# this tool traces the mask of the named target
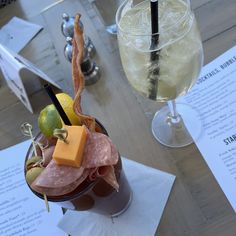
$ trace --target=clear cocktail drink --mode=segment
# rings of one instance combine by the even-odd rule
[[[152,100],[160,102],[167,102],[168,106],[162,107],[160,111],[156,112],[152,121],[152,133],[157,140],[164,145],[170,147],[183,147],[191,144],[193,140],[186,128],[185,124],[189,124],[194,123],[196,128],[192,133],[194,138],[198,138],[201,131],[201,123],[195,110],[184,104],[180,104],[176,107],[175,99],[180,96],[185,95],[193,85],[198,77],[203,63],[203,52],[201,39],[195,18],[190,6],[190,0],[125,0],[118,10],[116,16],[116,21],[118,28],[118,38],[121,60],[126,76],[132,87],[144,96]],[[183,120],[181,116],[182,111],[191,115]],[[177,110],[181,111],[178,114]]]
[[[156,35],[152,35],[151,28],[151,18],[150,1],[145,1],[131,8],[123,9],[122,14],[118,22],[119,30],[118,38],[120,53],[122,64],[128,80],[136,90],[145,96],[158,101],[166,101],[174,99],[179,96],[184,95],[192,86],[197,78],[203,62],[202,44],[200,36],[194,16],[188,9],[189,5],[185,1],[179,0],[159,0],[159,33]],[[152,49],[150,45],[151,41],[151,37],[158,37],[158,44]],[[155,70],[159,71],[155,75],[155,86],[150,80],[150,75]],[[155,60],[150,60],[150,55],[154,53],[158,54]],[[155,90],[155,95],[151,96],[149,92]]]

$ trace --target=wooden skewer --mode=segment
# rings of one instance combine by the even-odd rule
[[[43,197],[44,195],[44,200],[47,211],[50,212],[50,210],[47,198],[46,194],[44,192]]]
[[[29,136],[31,139],[34,151],[34,155],[37,156],[37,152],[36,147],[34,140],[34,138],[32,132],[32,127],[33,129],[32,125],[27,122],[26,122],[21,125],[21,129],[22,133],[26,136]]]

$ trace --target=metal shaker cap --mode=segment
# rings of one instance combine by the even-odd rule
[[[73,38],[74,32],[74,23],[75,17],[70,17],[67,13],[63,13],[62,16],[63,21],[61,25],[61,29],[62,33],[65,37],[69,37]],[[83,30],[83,25],[81,21],[79,21],[80,26]]]

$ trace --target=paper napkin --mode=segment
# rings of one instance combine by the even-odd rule
[[[67,211],[61,220],[58,225],[61,229],[72,236],[77,236],[81,235],[86,236],[92,235],[97,236],[97,235],[110,236],[133,236],[154,235],[158,226],[172,187],[175,179],[175,176],[165,172],[145,166],[136,162],[123,158],[122,157],[123,167],[130,184],[133,191],[133,198],[130,207],[120,216],[113,218],[108,217],[94,213],[89,212]]]

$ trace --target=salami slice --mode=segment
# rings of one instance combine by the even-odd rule
[[[91,168],[90,171],[89,176],[89,180],[93,181],[98,178],[103,177],[108,174],[109,169],[108,166],[100,166],[102,167],[95,168]]]
[[[90,169],[89,178],[92,181],[98,178],[102,178],[109,184],[117,191],[119,190],[119,185],[116,178],[114,168],[113,166],[102,166],[102,167]]]
[[[118,155],[115,154],[116,150],[115,150],[114,146],[111,145],[111,141],[110,140],[106,135],[99,133],[94,132],[96,133],[91,133],[87,136],[87,140],[83,156],[83,160],[82,165],[85,168],[95,168],[103,166],[113,165],[117,163],[118,159]]]
[[[107,166],[107,174],[104,176],[103,177],[104,180],[114,188],[115,188],[117,192],[119,189],[119,185],[116,178],[114,168],[113,166]]]
[[[108,136],[108,140],[111,146],[111,156],[112,162],[116,164],[117,163],[119,158],[119,154],[116,148],[109,137]]]
[[[59,165],[55,164],[57,163],[53,160],[52,159],[45,169],[35,180],[30,187],[34,190],[41,193],[44,193],[49,196],[54,196],[63,195],[71,192],[80,184],[86,179],[89,173],[89,171],[84,169],[83,167],[78,168],[66,166]]]
[[[118,190],[119,186],[117,182],[115,174],[113,165],[115,165],[118,161],[119,156],[118,152],[109,137],[103,134],[99,133],[89,133],[84,153],[82,165],[85,168],[90,168],[90,172],[89,176],[90,180],[93,180],[97,178],[103,178],[103,179],[117,190]]]
[[[63,187],[57,188],[43,187],[35,185],[34,182],[32,183],[31,188],[35,191],[42,194],[45,194],[50,197],[58,197],[63,195],[68,194],[75,190],[86,178],[86,177],[88,174],[87,170],[85,175],[85,172],[79,179],[72,183],[67,185],[68,186],[61,188]]]

